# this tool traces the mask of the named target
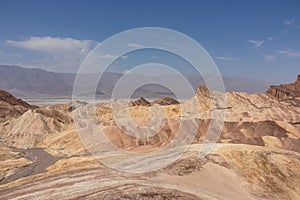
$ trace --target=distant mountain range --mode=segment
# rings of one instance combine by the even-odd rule
[[[44,97],[71,96],[73,89],[73,85],[76,75],[72,73],[61,73],[51,72],[40,69],[32,69],[16,66],[0,65],[0,88],[20,97]],[[270,82],[240,77],[235,77],[223,76],[226,91],[243,91],[249,93],[264,93],[271,84]],[[168,96],[175,97],[170,90],[156,84],[148,84],[135,91],[133,97],[157,98],[165,96]],[[119,73],[105,72],[103,77],[99,83],[96,94],[104,98],[108,98],[110,97],[115,84],[123,74]],[[199,85],[204,83],[203,79],[199,76],[195,75],[184,75],[196,91]],[[165,74],[167,75],[161,75],[157,78],[167,79],[165,78],[176,79],[176,75]],[[86,74],[86,79],[91,80],[96,79],[95,75],[91,74]],[[135,79],[144,79],[148,77],[143,75],[133,75]],[[88,94],[92,91],[84,91]]]
[[[72,91],[74,79],[75,78],[74,74],[66,73],[55,73],[40,69],[30,69],[17,66],[0,65],[0,88],[14,94],[18,96],[45,95],[71,95]]]

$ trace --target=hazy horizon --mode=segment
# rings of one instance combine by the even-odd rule
[[[145,2],[133,1],[129,3],[121,1],[90,1],[89,3],[64,1],[41,2],[37,1],[8,1],[0,3],[1,30],[0,35],[0,63],[32,68],[39,68],[51,71],[76,73],[85,56],[99,43],[113,35],[129,29],[141,27],[164,27],[179,31],[193,38],[205,48],[217,65],[222,75],[244,77],[262,80],[274,81],[274,83],[288,83],[295,79],[295,75],[300,74],[300,16],[299,11],[300,5],[299,1],[281,1],[271,2],[253,1],[249,2],[231,1],[222,2],[216,1],[203,2],[199,1],[191,1],[183,5],[180,1],[165,2],[157,1]],[[125,55],[120,58],[120,63],[115,65],[115,70],[122,72],[135,63],[128,60],[145,60],[146,53],[139,54]],[[154,54],[148,53],[148,61],[161,62],[162,59]],[[167,56],[163,59],[168,62],[173,60]],[[106,54],[107,59],[117,55]],[[138,44],[126,44],[131,47],[138,46]],[[176,68],[176,63],[169,62]]]

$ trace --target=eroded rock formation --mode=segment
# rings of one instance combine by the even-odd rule
[[[39,108],[36,106],[31,105],[24,101],[20,99],[18,99],[9,93],[3,90],[0,90],[0,123],[5,121],[13,117],[16,118],[20,116],[28,110],[30,109]]]
[[[270,86],[270,87],[267,92],[267,94],[280,100],[284,100],[297,98],[300,97],[300,75],[298,75],[297,80],[296,79],[295,83],[287,84],[282,84],[278,86]]]
[[[110,103],[105,103],[82,105],[75,109],[68,109],[72,104],[51,106],[44,108],[33,108],[20,105],[13,105],[3,101],[4,108],[22,109],[15,115],[8,116],[0,128],[0,178],[7,181],[0,184],[0,196],[5,199],[32,199],[36,198],[49,199],[210,199],[299,199],[300,170],[300,107],[296,104],[291,104],[289,100],[298,98],[300,78],[293,84],[270,87],[268,94],[249,94],[241,92],[229,92],[225,94],[215,93],[204,86],[200,86],[194,98],[182,103],[170,98],[162,98],[151,103],[142,98],[131,103],[128,109],[130,116],[124,114],[125,108],[113,113]],[[186,148],[184,141],[192,137],[192,143],[183,155],[173,163],[156,171],[140,174],[131,174],[111,169],[90,155],[87,150],[89,146],[96,149],[101,146],[92,137],[99,138],[98,132],[100,128],[104,131],[106,138],[111,142],[102,145],[112,145],[136,155],[141,153],[141,158],[133,160],[121,156],[113,151],[98,151],[101,158],[114,163],[118,166],[133,167],[137,171],[151,164],[160,165],[177,150]],[[210,114],[213,109],[218,111],[226,111],[222,132],[214,149],[203,158],[198,157],[202,144],[207,138],[206,133],[212,119]],[[14,147],[29,148],[39,148],[55,157],[53,163],[46,163],[38,174],[32,175],[28,173],[28,169],[32,170],[36,162],[46,162],[36,155],[27,153],[30,149],[18,150],[26,154],[15,152]],[[141,126],[149,126],[157,121],[150,120],[161,118],[165,122],[155,135],[147,135],[143,129],[135,129],[130,120]],[[95,132],[89,132],[84,126],[80,127],[86,135],[79,135],[71,116],[77,112],[82,113],[81,124],[95,124]],[[179,145],[169,151],[163,151],[156,154],[156,150],[166,147],[172,141]],[[123,128],[117,124],[114,113],[123,123]],[[91,137],[90,143],[83,143],[82,138]],[[184,127],[179,138],[177,132],[179,127]],[[163,105],[160,109],[155,109],[155,103]],[[96,106],[96,113],[90,113],[91,109]],[[125,131],[130,131],[136,134],[128,135]],[[221,99],[223,94],[226,98],[226,102]],[[32,160],[32,156],[42,160]],[[139,137],[141,133],[147,137]],[[214,97],[213,101],[210,96]]]
[[[168,97],[162,97],[164,98],[160,98],[151,102],[151,105],[155,105],[156,104],[164,106],[171,105],[176,105],[180,103],[180,102],[172,98]]]

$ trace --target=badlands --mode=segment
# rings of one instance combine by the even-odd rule
[[[271,86],[265,94],[249,94],[241,92],[227,92],[224,96],[201,85],[192,99],[182,102],[166,97],[150,102],[143,98],[128,103],[127,108],[109,103],[87,104],[83,102],[78,102],[40,107],[31,105],[4,91],[0,91],[0,199],[140,199],[247,199],[300,199],[300,75],[295,83],[276,86]],[[154,134],[135,127],[147,127],[157,118],[163,122]],[[218,127],[209,126],[223,117],[224,119],[219,135],[207,134],[209,130],[216,134]],[[93,140],[97,130],[102,130],[103,141]],[[210,151],[202,155],[198,153],[207,145],[211,147]],[[120,155],[120,150],[131,154]],[[163,149],[173,142],[172,148]],[[93,132],[85,128],[96,128]],[[91,120],[95,126],[89,127]],[[91,110],[96,112],[91,116]],[[176,158],[169,163],[170,158]]]

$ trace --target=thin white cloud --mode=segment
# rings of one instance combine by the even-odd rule
[[[278,51],[278,53],[286,56],[293,57],[300,57],[300,52],[292,49],[284,49],[286,50],[282,50]]]
[[[161,42],[162,45],[168,46],[173,45],[171,43],[167,42]]]
[[[107,55],[99,56],[99,58],[106,59],[115,59],[117,56],[109,54],[105,54]]]
[[[284,21],[284,25],[285,24],[289,26],[293,26],[292,27],[297,29],[300,28],[299,23],[298,25],[294,19],[292,19]]]
[[[274,40],[273,39],[273,37],[268,37],[267,39],[270,41]]]
[[[129,57],[126,55],[121,56],[122,59],[127,59]]]
[[[143,46],[139,44],[133,43],[128,43],[127,46],[129,47],[138,48],[142,48]]]
[[[127,74],[125,73],[129,74],[130,72],[130,70],[126,69],[123,71],[123,74]]]
[[[265,55],[264,58],[266,62],[273,62],[275,60],[276,56],[269,54],[267,55]]]
[[[91,46],[95,46],[96,42],[91,40],[78,40],[70,38],[50,37],[30,37],[29,39],[21,41],[8,40],[5,42],[9,45],[21,48],[48,53],[52,54],[73,52],[84,53],[90,51],[91,47]]]
[[[115,55],[109,54],[102,55],[98,55],[96,54],[98,53],[94,54],[94,56],[101,60],[102,59],[115,59],[120,58],[124,60],[125,60],[129,57],[126,55],[117,57],[119,56]]]
[[[255,47],[259,47],[263,45],[265,41],[263,40],[248,40],[249,44],[250,43]]]
[[[99,56],[99,58],[104,59],[114,59],[118,58],[118,56],[110,54],[105,54],[107,55]],[[120,56],[120,58],[125,60],[126,59],[129,57],[126,55],[122,56]]]
[[[79,40],[71,38],[51,37],[31,37],[24,40],[19,41],[13,40],[6,40],[6,44],[19,48],[26,49],[32,51],[38,52],[44,54],[36,54],[36,59],[33,61],[25,58],[23,65],[28,65],[32,64],[35,66],[42,66],[50,70],[58,71],[62,70],[67,71],[76,71],[80,65],[85,56],[96,46],[97,42],[92,40]]]
[[[157,60],[161,58],[158,56],[152,56],[153,61],[154,60]]]
[[[288,19],[290,20],[286,20],[285,19],[284,24],[289,25],[291,25],[295,23],[295,20],[293,19]]]
[[[229,57],[228,57],[219,56],[215,58],[219,60],[232,61],[236,61],[239,59],[235,58]]]

